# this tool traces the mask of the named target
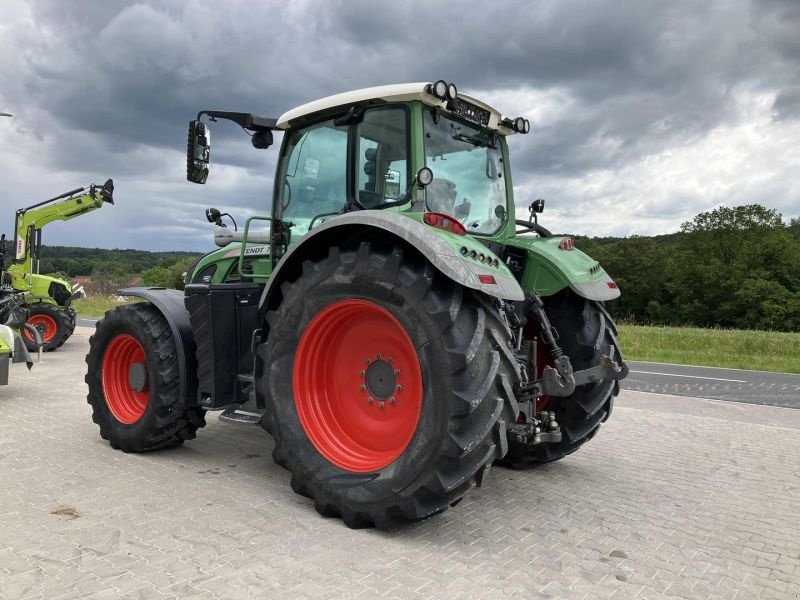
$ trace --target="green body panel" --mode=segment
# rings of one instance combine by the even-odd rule
[[[238,270],[238,264],[241,248],[241,243],[232,243],[227,246],[213,251],[203,256],[187,277],[189,283],[221,283],[238,281],[240,277]],[[252,266],[252,275],[248,274],[248,278],[257,283],[265,283],[268,279],[272,272],[272,262],[268,254],[264,256],[252,257],[245,257],[245,264]],[[207,269],[213,265],[217,265],[209,281],[200,279]],[[262,244],[248,244],[248,248],[263,246]]]
[[[507,245],[527,250],[527,261],[520,283],[522,288],[527,291],[532,290],[543,296],[550,296],[572,284],[601,282],[608,277],[598,262],[576,248],[568,251],[558,247],[564,237],[555,237],[547,238],[531,236],[518,236],[504,241]]]
[[[69,283],[60,279],[44,275],[25,273],[21,272],[22,265],[18,264],[9,266],[8,271],[12,277],[12,285],[14,289],[21,291],[26,292],[26,303],[39,302],[43,302],[58,305],[55,301],[49,294],[50,287],[53,282],[64,287],[67,292],[71,294],[71,287]]]

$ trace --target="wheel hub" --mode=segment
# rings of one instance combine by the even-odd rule
[[[383,400],[389,399],[395,390],[397,379],[393,369],[389,362],[380,359],[372,362],[366,371],[365,376],[367,391],[374,397]]]
[[[144,364],[139,362],[135,362],[131,364],[128,373],[128,382],[131,389],[136,392],[143,392],[147,387],[147,370]]]

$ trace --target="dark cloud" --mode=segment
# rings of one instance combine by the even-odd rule
[[[267,212],[277,150],[255,151],[235,125],[220,123],[214,130],[214,174],[206,187],[192,186],[181,180],[186,122],[201,108],[253,111],[270,117],[315,98],[359,87],[446,77],[467,92],[488,96],[504,112],[534,116],[535,135],[511,140],[516,183],[523,192],[538,186],[571,203],[560,212],[567,218],[589,218],[592,194],[614,195],[617,207],[627,202],[635,216],[651,209],[656,231],[692,215],[674,215],[675,205],[702,209],[720,202],[724,191],[688,190],[677,181],[663,181],[649,204],[631,197],[647,169],[631,167],[702,143],[716,131],[746,127],[758,118],[754,111],[762,96],[769,99],[773,130],[766,143],[783,144],[790,152],[799,140],[787,132],[800,116],[799,38],[800,5],[792,0],[674,1],[481,1],[376,3],[366,0],[315,2],[168,0],[148,2],[100,0],[66,3],[59,0],[11,0],[3,15],[10,26],[0,29],[0,109],[16,113],[12,124],[1,122],[0,142],[18,145],[11,158],[18,167],[0,174],[5,189],[16,189],[31,172],[49,174],[39,180],[45,197],[62,182],[115,175],[120,197],[132,199],[115,212],[117,234],[101,242],[164,247],[206,247],[206,226],[193,220],[203,205],[215,203],[253,212]],[[797,188],[784,180],[793,165],[782,164],[783,171],[768,176],[776,207],[800,205]],[[627,173],[627,184],[619,187],[604,177],[602,191],[586,183],[599,173]],[[752,189],[751,179],[736,188]]]

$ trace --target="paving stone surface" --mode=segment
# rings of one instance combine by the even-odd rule
[[[178,449],[132,456],[111,449],[92,422],[83,381],[89,329],[79,329],[61,350],[46,355],[30,374],[15,364],[9,386],[0,388],[0,596],[1,600],[97,598],[397,598],[700,599],[731,600],[800,598],[800,411],[623,391],[610,421],[588,446],[562,461],[530,472],[493,468],[487,484],[441,516],[395,531],[349,530],[340,521],[319,517],[308,500],[291,492],[288,473],[270,461],[271,439],[259,428],[218,423],[215,416],[195,440]]]

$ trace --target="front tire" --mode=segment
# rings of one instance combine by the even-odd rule
[[[54,305],[46,303],[37,303],[28,306],[29,315],[27,323],[39,331],[43,342],[42,350],[47,352],[59,348],[70,336],[74,329],[71,325],[69,317],[64,310]],[[32,352],[38,350],[35,338],[30,331],[25,330],[22,337],[27,349]]]
[[[106,313],[105,317],[97,323],[95,334],[90,339],[90,350],[86,357],[87,373],[85,380],[89,387],[88,402],[92,407],[94,421],[100,428],[101,438],[108,440],[113,448],[129,452],[140,452],[175,446],[195,437],[197,429],[205,426],[205,412],[195,406],[186,406],[184,399],[180,397],[176,342],[166,319],[159,310],[149,303],[142,302],[118,307]]]
[[[325,516],[340,516],[349,527],[387,527],[437,514],[459,500],[475,483],[480,483],[487,468],[506,451],[506,424],[515,418],[517,407],[512,390],[515,364],[506,347],[510,334],[493,307],[480,296],[446,279],[421,257],[396,247],[378,250],[363,242],[357,249],[332,249],[327,257],[316,262],[306,261],[296,282],[282,284],[282,303],[267,314],[269,336],[257,351],[262,375],[256,381],[268,407],[262,423],[275,439],[273,459],[292,473],[292,489],[314,500],[315,509]]]
[[[555,412],[562,431],[562,441],[558,443],[545,443],[531,446],[518,443],[513,438],[509,438],[509,451],[502,462],[517,469],[558,460],[572,453],[594,437],[602,424],[610,416],[614,399],[619,393],[619,382],[614,380],[601,380],[580,386],[568,397],[551,397],[541,409]],[[595,366],[603,355],[618,363],[622,361],[622,354],[616,339],[617,329],[611,317],[601,304],[579,297],[570,291],[565,291],[543,300],[548,317],[559,334],[558,343],[570,358],[575,371]]]

